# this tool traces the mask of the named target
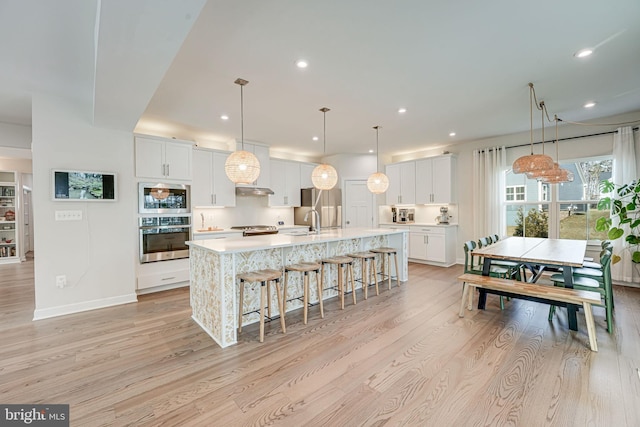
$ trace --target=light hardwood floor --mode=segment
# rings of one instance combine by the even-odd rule
[[[287,335],[281,333],[278,321],[266,326],[265,343],[259,344],[257,324],[244,328],[239,344],[222,350],[190,319],[188,288],[141,296],[138,303],[34,322],[33,262],[0,266],[0,403],[69,403],[72,426],[135,425],[218,426],[270,425],[293,426],[473,426],[477,425],[558,426],[640,426],[640,289],[616,287],[615,330],[611,336],[606,332],[603,308],[595,308],[599,353],[589,351],[584,316],[578,315],[580,333],[568,332],[566,311],[561,309],[551,324],[547,320],[548,306],[520,300],[509,301],[501,312],[496,297],[489,296],[486,311],[468,312],[462,320],[458,315],[462,287],[456,281],[462,267],[440,268],[410,263],[408,282],[389,291],[382,285],[381,294],[340,309],[337,298],[325,303],[325,319],[320,319],[318,307],[310,308],[308,325],[303,325],[301,309],[287,316]]]

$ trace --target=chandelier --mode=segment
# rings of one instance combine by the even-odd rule
[[[380,194],[384,193],[388,189],[389,183],[389,179],[384,173],[380,172],[375,172],[368,177],[367,183],[367,187],[371,193],[376,194]],[[378,133],[380,126],[375,126],[372,128],[376,130],[376,170],[378,170],[379,164],[379,144]]]
[[[321,190],[330,190],[336,185],[338,177],[336,169],[332,166],[328,164],[321,164],[316,166],[312,172],[311,178],[315,187]],[[326,112],[330,111],[330,108],[322,107],[319,111],[323,112],[323,126],[324,130],[323,143],[324,144],[323,153],[326,154]]]
[[[540,171],[552,169],[554,163],[552,158],[544,154],[533,154],[533,99],[535,95],[533,84],[529,82],[530,94],[530,131],[531,153],[530,155],[523,156],[517,159],[513,164],[512,168],[513,172],[518,174],[523,173],[527,173],[540,172]]]
[[[250,82],[246,80],[239,78],[233,83],[240,85],[241,101],[241,150],[231,153],[225,162],[225,172],[228,178],[233,182],[237,184],[251,184],[256,181],[260,173],[260,164],[256,156],[252,153],[244,150],[243,115],[243,87]]]

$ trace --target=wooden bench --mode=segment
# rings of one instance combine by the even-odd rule
[[[457,278],[464,283],[463,293],[459,316],[464,317],[465,302],[469,304],[467,309],[472,310],[473,293],[469,290],[474,287],[493,291],[498,294],[515,298],[523,298],[531,300],[551,304],[557,303],[582,305],[584,309],[590,346],[592,351],[597,351],[595,324],[592,311],[592,304],[601,304],[601,297],[597,292],[572,289],[512,280],[466,273]]]

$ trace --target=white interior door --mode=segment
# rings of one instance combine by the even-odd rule
[[[367,189],[366,180],[347,180],[345,183],[345,210],[344,214],[345,222],[345,228],[374,228],[374,217],[373,213],[374,201],[374,195]]]

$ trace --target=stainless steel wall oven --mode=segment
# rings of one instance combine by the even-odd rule
[[[140,262],[144,263],[184,258],[189,258],[189,249],[186,242],[191,240],[191,217],[187,215],[180,216],[151,216],[139,218],[139,232]]]

